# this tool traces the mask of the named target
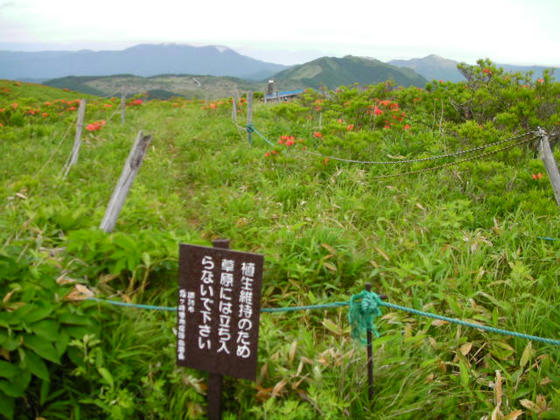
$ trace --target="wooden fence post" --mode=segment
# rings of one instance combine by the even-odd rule
[[[250,91],[247,94],[247,134],[249,143],[252,145],[252,125],[253,103],[253,93],[254,92]]]
[[[131,186],[142,163],[144,156],[151,141],[151,135],[144,136],[141,130],[138,134],[127,159],[120,177],[108,205],[103,219],[99,227],[106,232],[111,232],[114,228],[119,215],[127,195]]]
[[[560,206],[560,175],[559,170],[550,146],[547,133],[543,129],[539,127],[538,130],[538,134],[540,138],[539,147],[540,154],[548,175],[558,206]]]
[[[232,114],[232,118],[237,125],[237,107],[238,97],[237,92],[234,92],[233,95],[233,103]]]
[[[125,91],[124,88],[121,92],[121,120],[122,124],[125,124],[125,116],[126,102],[126,98]]]
[[[78,160],[79,152],[81,145],[81,137],[86,107],[86,101],[83,99],[81,99],[77,117],[75,139],[70,159],[65,166],[63,170],[64,170],[62,177],[64,180],[69,172],[70,168],[76,164]]]

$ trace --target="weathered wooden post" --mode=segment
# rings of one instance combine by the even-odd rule
[[[247,94],[247,134],[249,143],[252,145],[252,135],[253,127],[252,129],[253,99],[253,93],[254,92],[250,91]]]
[[[126,90],[122,89],[121,94],[121,120],[122,124],[125,124],[125,118],[126,100],[126,96],[125,91]]]
[[[77,163],[79,154],[79,150],[81,146],[81,137],[86,107],[86,101],[83,99],[81,99],[77,117],[76,128],[75,139],[70,159],[65,166],[62,178],[65,179],[70,170],[71,167]]]
[[[103,219],[99,227],[106,232],[111,232],[114,228],[119,215],[127,195],[132,184],[142,163],[144,156],[151,141],[151,135],[144,136],[141,130],[138,134],[123,168],[122,172],[108,205]]]
[[[545,130],[539,127],[537,131],[538,136],[540,137],[539,148],[540,155],[546,169],[558,206],[560,206],[560,175],[557,164],[551,149],[549,141],[548,136]]]
[[[238,120],[237,119],[237,107],[238,97],[237,92],[234,92],[233,97],[232,119],[233,119],[236,124],[237,124]]]

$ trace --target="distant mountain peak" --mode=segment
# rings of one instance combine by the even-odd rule
[[[236,77],[255,80],[267,78],[288,66],[261,61],[241,54],[225,46],[219,45],[195,46],[186,44],[168,43],[153,44],[143,43],[122,50],[100,51],[60,51],[56,53],[45,54],[41,52],[8,52],[0,51],[0,78],[15,79],[50,79],[71,76],[104,76],[118,74],[133,74],[139,76],[152,76],[162,74],[188,74]]]
[[[432,54],[422,58],[415,58],[408,60],[395,60],[389,61],[389,63],[398,66],[409,68],[414,70],[429,80],[442,80],[455,82],[464,81],[465,79],[461,73],[456,69],[459,62]],[[544,69],[550,67],[536,66],[525,66],[502,64],[495,63],[497,66],[502,67],[505,71],[512,72],[521,72],[534,71],[533,76],[535,79],[541,75]]]
[[[458,62],[433,54],[431,54],[423,58],[415,58],[407,60],[392,60],[388,63],[398,66],[412,69],[424,77],[429,80],[443,80],[456,82],[465,80],[463,76],[457,69]]]
[[[229,48],[225,46],[224,46],[217,45],[213,47],[221,53],[228,51],[234,51]]]
[[[374,84],[388,80],[393,80],[399,85],[408,86],[412,85],[423,87],[427,81],[413,70],[400,68],[374,59],[348,55],[342,58],[332,57],[322,57],[301,65],[291,67],[277,74],[274,80],[298,82],[301,87],[309,87],[318,88],[322,86],[333,89],[343,85],[350,85],[354,83],[358,83],[363,85]]]

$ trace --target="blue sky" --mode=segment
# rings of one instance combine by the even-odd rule
[[[176,42],[197,45],[224,45],[256,58],[284,64],[300,63],[324,55],[341,56],[349,54],[372,57],[384,60],[421,57],[431,54],[473,63],[480,57],[503,63],[560,66],[560,0],[471,0],[467,1],[443,0],[402,0],[398,2],[353,0],[312,2],[285,0],[281,2],[247,1],[215,1],[197,2],[162,0],[147,3],[125,0],[97,0],[93,2],[81,2],[73,0],[0,0],[0,49],[17,50],[62,49],[120,49],[140,43]]]

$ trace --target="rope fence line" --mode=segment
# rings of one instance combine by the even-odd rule
[[[537,236],[537,240],[538,239],[549,241],[559,241],[560,239],[560,238],[549,237],[543,236]]]
[[[66,129],[58,144],[56,146],[52,151],[47,160],[41,167],[37,172],[36,175],[39,175],[43,170],[51,161],[55,154],[57,153],[68,134],[73,126],[73,124],[70,124]]]
[[[474,148],[451,153],[423,158],[394,161],[366,161],[347,159],[331,156],[321,154],[321,153],[309,151],[304,151],[305,153],[343,162],[365,164],[380,165],[403,164],[423,162],[442,159],[459,156],[466,154],[484,150],[490,147],[496,146],[517,140],[532,133],[523,133],[523,134],[480,146]]]
[[[304,153],[329,159],[351,163],[372,164],[378,164],[382,165],[423,162],[457,156],[477,151],[484,150],[490,147],[507,143],[520,139],[532,133],[528,132],[517,136],[508,138],[471,149],[465,150],[444,155],[440,155],[426,158],[397,161],[364,161],[345,159],[324,155],[316,152],[306,151],[301,151]],[[385,179],[403,176],[420,174],[421,173],[441,169],[474,160],[483,158],[530,142],[536,140],[535,136],[515,143],[489,152],[482,153],[463,159],[436,166],[413,171],[403,172],[392,174],[375,176],[371,179]],[[277,146],[252,125],[248,125],[246,129],[257,134],[268,144],[273,147]],[[244,127],[237,125],[241,129]]]
[[[392,161],[369,161],[340,158],[335,156],[326,155],[316,152],[304,150],[303,153],[343,162],[351,163],[377,165],[388,165],[416,163],[442,159],[459,156],[484,150],[491,147],[496,146],[515,141],[534,133],[530,132],[526,132],[521,134],[494,142],[472,148],[451,153],[423,158]],[[248,132],[254,132],[266,142],[269,146],[276,147],[276,145],[272,142],[251,123],[244,127],[234,122],[237,127]],[[466,159],[451,163],[451,165],[482,157],[526,143],[537,139],[534,136],[526,140],[518,142],[512,146],[503,148],[484,154],[480,154],[472,158]],[[415,173],[401,173],[391,176],[397,176]],[[449,166],[448,164],[433,168],[437,169]]]
[[[384,307],[455,324],[503,335],[560,346],[560,340],[536,336],[466,321],[399,305],[383,301],[375,292],[363,291],[351,297],[349,301],[341,301],[324,304],[271,308],[261,308],[261,312],[267,313],[291,312],[305,310],[328,309],[349,306],[349,321],[352,328],[352,336],[363,342],[363,336],[366,330],[372,331],[379,337],[375,323],[375,318],[381,315],[380,307]],[[130,308],[165,311],[177,311],[177,307],[161,306],[129,303],[92,297],[84,299],[100,303]]]
[[[491,151],[475,155],[471,157],[440,165],[413,171],[403,172],[398,173],[394,174],[382,175],[373,177],[370,179],[384,179],[397,177],[401,176],[412,175],[416,175],[422,173],[441,169],[461,164],[469,161],[473,161],[479,159],[516,147],[534,140],[534,138],[531,138]]]

